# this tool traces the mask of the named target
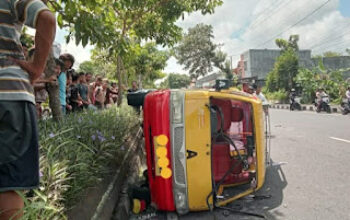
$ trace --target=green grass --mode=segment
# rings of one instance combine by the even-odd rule
[[[40,168],[41,180],[39,189],[34,190],[34,194],[30,197],[23,196],[26,204],[23,219],[66,219],[65,212],[74,206],[81,196],[84,190],[99,183],[105,176],[111,174],[111,168],[116,167],[121,161],[126,150],[122,145],[126,137],[138,123],[138,117],[130,107],[124,106],[96,112],[85,112],[78,114],[69,115],[62,121],[58,123],[50,120],[39,122],[40,144]]]

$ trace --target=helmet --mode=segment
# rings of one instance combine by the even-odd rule
[[[293,88],[292,87],[291,92],[295,92],[295,89]]]

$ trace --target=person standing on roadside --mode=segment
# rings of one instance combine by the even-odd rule
[[[135,92],[139,90],[138,85],[136,81],[132,81],[132,85],[130,89],[128,89],[129,94],[131,92]]]
[[[66,109],[67,105],[66,100],[66,93],[67,75],[67,71],[71,69],[75,61],[74,57],[70,54],[66,53],[61,55],[60,58],[64,63],[64,67],[62,71],[59,75],[58,77],[59,89],[59,95],[61,106],[62,114],[65,115],[66,113]]]
[[[89,100],[88,93],[88,86],[86,82],[86,73],[85,75],[82,71],[80,74],[79,72],[78,87],[79,93],[81,97],[83,104],[83,108],[86,109],[87,109],[90,104],[91,104]]]
[[[98,77],[96,80],[95,84],[94,95],[95,101],[95,105],[98,109],[102,109],[104,108],[105,96],[106,95],[105,91],[103,87],[103,81],[101,77]]]
[[[55,36],[56,28],[56,22],[55,17],[45,5],[46,1],[36,0],[2,0],[0,6],[0,44],[1,48],[0,53],[0,103],[0,220],[18,220],[23,214],[22,210],[24,206],[22,198],[14,191],[21,191],[39,187],[39,163],[38,134],[36,120],[36,114],[33,84],[36,79],[40,77],[45,68],[47,58],[49,54]],[[36,51],[32,61],[26,61],[22,49],[19,37],[23,24],[36,29],[35,38],[35,45]]]

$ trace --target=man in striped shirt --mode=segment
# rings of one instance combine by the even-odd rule
[[[25,190],[38,187],[39,183],[39,169],[38,138],[36,122],[35,103],[34,91],[32,84],[43,72],[46,64],[46,60],[50,51],[55,34],[56,23],[54,15],[49,11],[44,0],[1,0],[0,3],[0,220],[7,219],[16,219],[20,218],[22,214],[20,210],[23,208],[23,202],[21,198],[14,190]],[[33,61],[26,61],[23,52],[20,40],[21,31],[24,24],[36,29],[35,40],[35,46],[36,50]]]

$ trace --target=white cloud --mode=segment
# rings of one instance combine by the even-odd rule
[[[188,73],[187,71],[183,70],[183,69],[182,65],[178,64],[176,58],[172,57],[170,57],[170,58],[167,62],[167,66],[165,70],[163,71],[166,73],[180,73],[178,74]]]
[[[222,50],[229,55],[233,55],[233,65],[236,65],[238,59],[240,54],[249,49],[258,48],[276,48],[274,39],[259,47],[261,44],[271,39],[282,32],[284,32],[280,37],[287,38],[292,34],[299,34],[300,38],[299,43],[301,49],[313,49],[313,54],[321,53],[328,50],[344,52],[345,48],[350,46],[350,32],[348,28],[350,24],[350,18],[342,15],[338,9],[339,4],[339,0],[333,0],[329,2],[316,12],[294,27],[288,30],[287,29],[315,10],[327,1],[325,0],[293,0],[250,0],[242,1],[224,0],[224,4],[216,9],[214,14],[204,16],[199,13],[194,13],[186,16],[184,20],[179,20],[178,24],[185,29],[192,27],[199,23],[212,24],[215,38],[214,43],[224,43]],[[174,72],[181,72],[181,66],[175,66],[173,59],[169,64]],[[174,67],[179,69],[175,71]],[[317,47],[312,48],[315,44]]]

